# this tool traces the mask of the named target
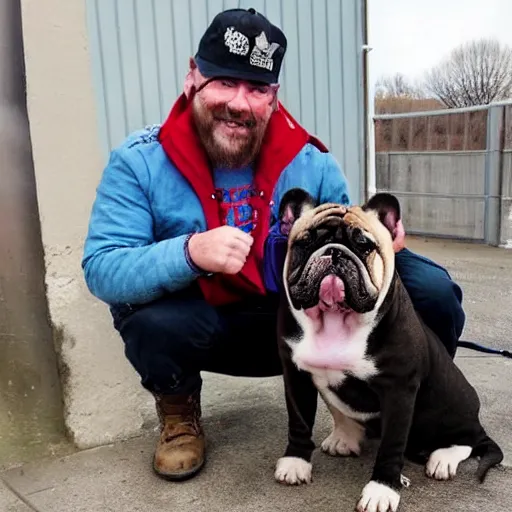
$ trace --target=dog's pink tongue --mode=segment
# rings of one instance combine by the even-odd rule
[[[305,310],[306,315],[315,321],[320,319],[320,312],[330,312],[339,311],[339,304],[343,302],[345,298],[345,287],[343,281],[335,275],[328,275],[321,281],[319,293],[319,300],[318,305]]]
[[[335,306],[339,303],[343,302],[345,298],[345,287],[343,281],[338,277],[334,275],[328,275],[321,281],[319,294],[320,304],[324,303],[328,306]]]

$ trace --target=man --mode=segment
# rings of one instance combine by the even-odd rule
[[[185,80],[184,93],[178,98],[164,124],[134,133],[112,153],[98,188],[85,245],[83,264],[86,282],[93,295],[110,305],[115,325],[124,342],[126,356],[140,376],[142,385],[154,395],[162,429],[154,459],[154,470],[163,477],[175,480],[193,476],[205,461],[205,440],[200,418],[201,370],[240,376],[270,376],[282,374],[275,340],[277,295],[266,292],[262,269],[265,239],[276,220],[280,199],[289,188],[303,187],[319,202],[333,201],[349,204],[349,195],[345,179],[335,159],[320,142],[305,131],[277,100],[278,78],[287,43],[284,33],[254,10],[233,9],[218,14],[204,34]],[[405,259],[400,271],[415,301],[430,317],[445,322],[447,346],[457,339],[464,321],[458,288],[441,269],[411,252]],[[403,248],[404,233],[401,225],[396,237],[397,251]]]

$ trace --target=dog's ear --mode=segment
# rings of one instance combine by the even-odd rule
[[[287,235],[288,235],[295,221],[307,210],[312,209],[316,206],[316,202],[312,196],[306,191],[300,188],[295,188],[288,190],[283,196],[279,208],[278,216],[281,226],[281,233]]]
[[[393,236],[398,222],[401,218],[401,210],[399,201],[394,195],[387,193],[377,193],[369,199],[369,201],[361,208],[364,210],[374,210],[378,215],[380,221],[390,232]]]

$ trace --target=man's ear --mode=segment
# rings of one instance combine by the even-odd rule
[[[316,202],[312,196],[306,191],[300,188],[294,188],[289,190],[284,194],[279,207],[278,217],[281,224],[281,233],[287,235],[288,235],[295,221],[306,211],[312,209],[316,206]]]
[[[184,93],[187,98],[190,98],[192,92],[196,85],[196,81],[197,65],[193,57],[190,57],[189,62],[189,69],[185,78],[183,90]]]
[[[280,88],[280,84],[276,84],[272,86],[273,88],[273,97],[271,105],[272,107],[272,111],[275,112],[277,111],[279,107],[278,92]]]
[[[361,208],[366,211],[371,210],[376,212],[380,221],[390,232],[394,236],[398,221],[401,220],[401,210],[399,201],[394,195],[387,193],[377,193],[369,199],[369,201]]]

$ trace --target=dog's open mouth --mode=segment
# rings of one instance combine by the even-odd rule
[[[353,334],[359,325],[360,314],[351,309],[345,302],[345,286],[342,280],[334,274],[329,274],[321,280],[317,305],[303,310],[312,323],[314,335],[313,344],[307,354],[303,354],[302,362],[308,366],[333,369],[344,369],[347,365],[347,350],[351,349]]]
[[[336,313],[341,314],[353,312],[353,310],[345,303],[345,286],[342,280],[334,274],[330,274],[323,278],[320,284],[318,295],[318,302],[315,306],[305,309],[305,312],[313,321],[321,317],[323,313]]]
[[[288,289],[292,307],[306,317],[304,321],[306,343],[301,343],[295,352],[296,362],[302,367],[338,370],[348,370],[356,361],[362,346],[359,341],[361,329],[368,321],[366,314],[371,312],[375,306],[378,294],[363,263],[352,252],[342,245],[333,243],[325,245],[311,254],[303,265],[297,265],[288,275]],[[297,256],[296,261],[302,260]]]

